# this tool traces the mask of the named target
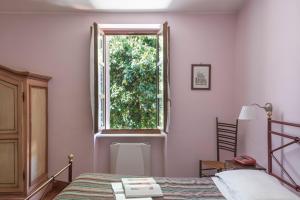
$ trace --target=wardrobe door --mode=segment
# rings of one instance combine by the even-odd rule
[[[0,192],[21,192],[23,184],[21,152],[21,124],[22,124],[21,119],[22,116],[20,112],[22,112],[22,97],[21,82],[18,80],[11,77],[3,76],[0,72]]]
[[[30,159],[29,163],[30,167],[29,184],[30,187],[40,183],[42,181],[47,178],[47,88],[45,87],[34,85],[29,85],[29,93],[30,97],[29,102],[30,106],[29,107],[30,113],[29,111],[30,117],[30,134],[29,138],[30,142],[29,149],[30,147]]]

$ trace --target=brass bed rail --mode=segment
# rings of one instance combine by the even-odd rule
[[[67,169],[68,169],[68,181],[69,183],[72,182],[72,168],[74,156],[73,154],[70,154],[68,157],[69,162],[68,165],[67,165],[58,172],[52,176],[45,182],[39,187],[33,191],[30,195],[25,198],[24,200],[29,200],[44,188],[50,184],[50,183],[54,181],[57,176],[58,176]],[[44,196],[43,194],[42,197]]]

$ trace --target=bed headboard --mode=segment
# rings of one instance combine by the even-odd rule
[[[268,118],[268,173],[273,176],[280,180],[282,182],[291,187],[297,191],[300,192],[300,187],[284,167],[282,163],[281,164],[274,154],[276,151],[281,150],[291,145],[296,144],[300,144],[300,138],[295,136],[290,135],[286,133],[282,133],[274,131],[272,127],[273,124],[277,124],[285,126],[300,128],[300,124],[291,123],[280,121],[273,120],[270,118]],[[282,138],[286,138],[290,140],[289,142],[278,147],[274,148],[272,146],[272,136],[278,136]],[[289,181],[288,181],[280,176],[275,174],[273,171],[273,162],[274,160],[276,164],[277,163],[281,170],[287,177]]]

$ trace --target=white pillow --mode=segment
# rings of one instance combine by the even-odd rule
[[[263,171],[259,170],[247,170],[235,170],[220,172],[215,175],[220,178],[227,186],[230,190],[235,199],[240,200],[300,200],[300,197],[298,197],[293,193],[283,186],[280,183],[275,177],[269,175]]]

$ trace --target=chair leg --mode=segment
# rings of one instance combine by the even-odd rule
[[[201,179],[202,175],[202,160],[200,160],[199,163],[199,176]]]

